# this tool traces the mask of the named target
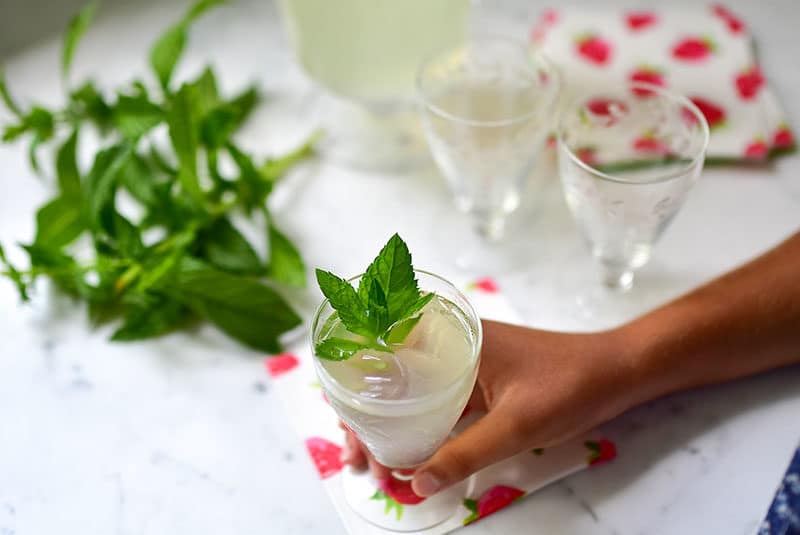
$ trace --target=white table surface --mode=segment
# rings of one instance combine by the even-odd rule
[[[343,533],[337,517],[269,385],[259,355],[246,351],[211,328],[137,344],[108,344],[109,329],[90,330],[81,308],[42,289],[30,306],[20,306],[11,285],[0,280],[0,535],[52,534],[242,534]],[[763,514],[800,434],[800,369],[794,368],[718,387],[671,397],[632,411],[606,426],[606,433],[618,442],[621,454],[615,462],[569,477],[462,533],[621,534],[750,534]],[[432,240],[432,225],[448,209],[449,195],[433,170],[402,177],[366,175],[317,161],[294,174],[272,198],[277,219],[300,246],[308,264],[354,274],[392,232],[399,231],[409,243],[417,264],[447,274],[454,270]],[[684,292],[774,245],[800,227],[800,157],[791,156],[764,170],[707,169],[640,278],[656,290],[643,297],[642,310]],[[293,145],[312,124],[297,119],[308,106],[309,87],[291,59],[272,4],[253,0],[222,9],[198,22],[178,77],[190,75],[210,57],[228,92],[256,79],[267,89],[268,101],[247,130],[242,142],[261,154]],[[552,281],[589,261],[566,213],[553,176],[546,176],[544,188],[528,196],[529,207],[516,219],[525,266],[497,277],[529,325],[572,330],[583,326],[567,313]],[[144,71],[147,47],[163,26],[183,9],[181,3],[131,4],[103,15],[77,53],[75,79],[90,73],[106,88]],[[742,0],[729,3],[741,12],[757,36],[763,64],[796,127],[800,125],[800,72],[795,55],[799,17],[794,0],[755,3]],[[0,242],[6,245],[32,237],[33,212],[49,188],[28,171],[24,147],[0,147]],[[58,43],[52,39],[7,60],[7,75],[15,93],[50,104],[59,102]],[[509,27],[522,33],[541,5],[512,0],[485,4],[505,15]],[[292,297],[307,318],[319,294],[313,290]]]

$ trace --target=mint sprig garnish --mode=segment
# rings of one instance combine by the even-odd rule
[[[421,309],[434,297],[433,293],[421,294],[414,273],[411,256],[407,246],[398,234],[394,234],[362,276],[357,289],[344,279],[324,270],[316,269],[317,282],[342,323],[352,333],[359,336],[358,340],[333,337],[324,340],[315,347],[315,356],[329,360],[346,360],[358,351],[368,348],[391,352],[391,346],[401,343],[421,319]]]

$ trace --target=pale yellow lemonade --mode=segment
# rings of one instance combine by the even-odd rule
[[[416,69],[422,61],[431,54],[460,43],[465,39],[468,27],[469,0],[281,0],[280,5],[299,61],[311,77],[335,93],[360,100],[379,101],[409,98],[413,95]]]
[[[457,421],[471,394],[477,371],[477,335],[462,310],[449,300],[437,295],[423,308],[421,320],[400,345],[392,348],[393,353],[362,349],[346,361],[315,360],[325,371],[319,375],[330,402],[345,424],[353,430],[379,462],[392,468],[412,468],[427,460],[445,440]],[[322,329],[320,340],[332,336],[354,338],[334,315]]]

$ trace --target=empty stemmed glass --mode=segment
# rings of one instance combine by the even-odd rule
[[[503,237],[507,216],[519,206],[522,184],[531,172],[549,129],[551,116],[558,93],[558,80],[555,72],[545,59],[524,44],[501,38],[479,38],[435,56],[420,67],[417,82],[424,130],[432,155],[454,194],[457,207],[469,215],[475,235],[455,237],[447,230],[443,245],[447,248],[457,247],[453,254],[459,267],[470,269],[493,265],[500,258],[490,245]],[[439,222],[446,223],[446,216]]]
[[[563,111],[557,130],[559,172],[567,203],[581,233],[600,269],[600,277],[606,292],[591,292],[581,297],[591,315],[608,314],[608,303],[613,307],[614,295],[632,289],[635,270],[648,263],[655,243],[681,207],[702,169],[709,137],[708,125],[702,113],[692,102],[661,87],[646,83],[636,82],[620,86],[617,91],[580,97]]]

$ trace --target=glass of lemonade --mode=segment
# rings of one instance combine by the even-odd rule
[[[413,111],[414,77],[419,63],[432,52],[453,46],[466,38],[469,21],[470,0],[342,0],[332,1],[308,0],[280,0],[281,11],[297,58],[307,74],[328,91],[318,107],[325,130],[331,132],[322,148],[333,159],[359,168],[389,170],[406,168],[425,157],[425,149]]]
[[[412,469],[427,461],[449,436],[465,407],[475,384],[480,358],[482,327],[476,312],[465,296],[444,278],[416,269],[415,274],[423,294],[434,292],[435,296],[422,310],[421,320],[392,353],[363,348],[344,362],[314,358],[317,375],[328,400],[340,418],[379,462],[396,470]],[[417,531],[436,525],[448,519],[460,508],[462,499],[467,495],[469,482],[457,485],[423,501],[419,499],[399,503],[401,514],[387,514],[388,505],[376,497],[377,490],[387,485],[406,488],[409,493],[410,478],[395,470],[391,482],[376,482],[369,474],[343,473],[344,494],[351,507],[362,517],[378,526],[395,531]],[[312,347],[330,338],[358,338],[345,328],[327,299],[319,307],[312,325]],[[357,282],[360,276],[349,282]]]
[[[425,134],[434,158],[455,196],[457,207],[468,215],[475,232],[461,239],[453,255],[461,268],[483,268],[482,264],[498,257],[499,251],[486,246],[503,238],[507,216],[518,208],[524,183],[531,173],[550,129],[559,88],[557,73],[545,59],[525,44],[502,38],[488,37],[476,39],[435,56],[420,67],[417,80]]]
[[[559,172],[567,205],[600,270],[599,276],[602,286],[596,281],[588,286],[598,290],[588,292],[579,298],[591,316],[613,314],[614,303],[633,286],[634,272],[649,261],[654,245],[684,203],[690,190],[702,171],[709,137],[709,126],[701,111],[688,99],[656,85],[642,82],[621,85],[614,90],[585,93],[564,109],[558,128],[558,158]]]

